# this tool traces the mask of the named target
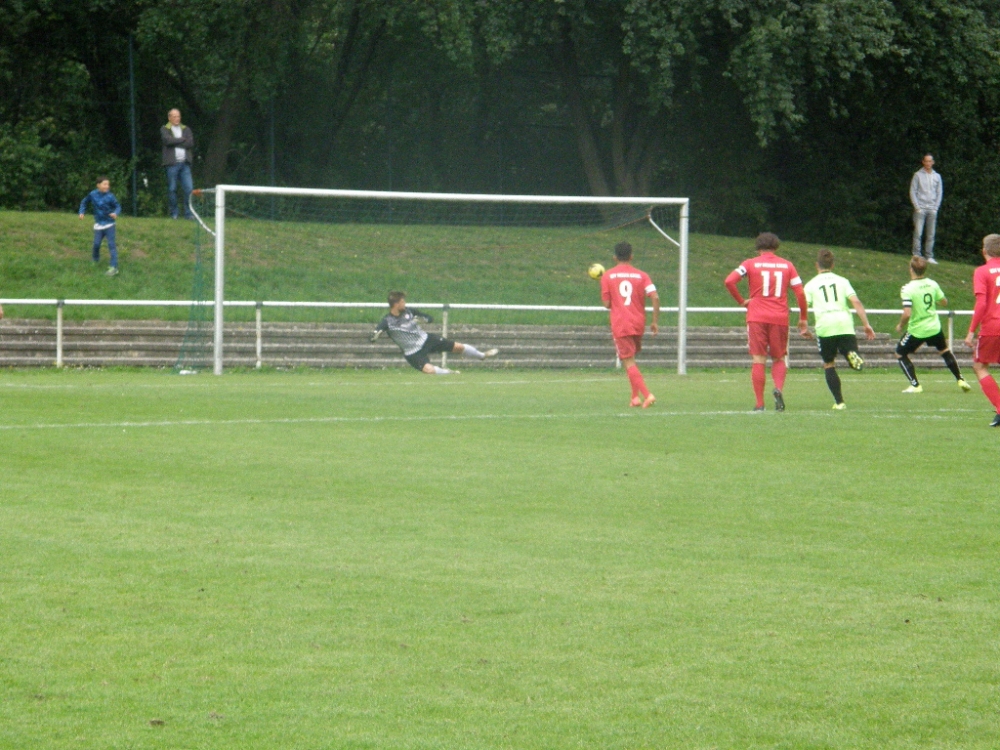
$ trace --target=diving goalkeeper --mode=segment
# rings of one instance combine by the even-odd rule
[[[457,374],[459,371],[435,366],[429,360],[429,355],[444,352],[460,353],[466,357],[480,360],[496,356],[499,351],[495,348],[482,352],[472,346],[452,341],[422,330],[415,319],[420,318],[429,323],[433,322],[432,317],[415,308],[406,308],[405,293],[398,291],[393,291],[388,294],[389,313],[382,318],[371,336],[372,343],[384,332],[400,347],[409,365],[426,374],[439,375]]]

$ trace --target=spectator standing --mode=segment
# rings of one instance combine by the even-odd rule
[[[937,216],[943,197],[943,182],[941,176],[933,169],[934,159],[931,154],[925,154],[922,160],[922,168],[914,173],[910,186],[910,199],[913,206],[913,226],[912,255],[925,258],[929,264],[938,264],[934,257],[934,247]],[[921,251],[921,241],[923,246]]]
[[[92,259],[95,264],[100,262],[100,248],[104,240],[107,239],[110,258],[110,265],[106,275],[115,277],[118,273],[118,259],[116,241],[116,220],[121,211],[121,206],[114,194],[110,192],[110,183],[108,178],[102,176],[97,179],[97,187],[82,200],[78,212],[79,218],[84,220],[88,204],[92,207],[94,218],[94,237],[92,249]]]
[[[194,138],[191,129],[181,123],[181,112],[175,108],[168,111],[168,123],[160,129],[162,148],[162,164],[166,171],[170,217],[177,220],[179,211],[176,192],[179,181],[184,200],[184,217],[193,220],[189,199],[193,189],[191,167],[194,145]]]

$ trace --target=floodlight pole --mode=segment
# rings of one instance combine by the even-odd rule
[[[222,375],[223,369],[223,336],[224,314],[224,256],[225,242],[224,238],[225,228],[225,189],[221,186],[217,186],[215,194],[216,203],[215,210],[215,225],[216,229],[215,244],[215,285],[213,355],[214,365],[213,371],[215,375]]]
[[[687,339],[687,309],[688,275],[689,214],[690,200],[686,200],[680,208],[679,231],[679,281],[678,304],[678,352],[677,371],[679,375],[687,375],[686,349]]]
[[[131,184],[132,204],[133,216],[138,216],[137,203],[137,153],[136,130],[135,85],[134,62],[134,35],[130,33],[128,40],[129,97],[130,101],[130,124],[131,158],[132,165]]]

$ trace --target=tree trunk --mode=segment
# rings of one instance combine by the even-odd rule
[[[218,111],[215,126],[212,132],[204,163],[202,182],[206,187],[213,187],[223,181],[226,174],[227,160],[234,129],[245,100],[247,80],[245,58],[241,56],[230,78],[226,93]]]
[[[569,20],[563,17],[560,21],[559,42],[556,49],[556,63],[576,134],[578,149],[592,196],[599,197],[611,196],[611,192],[605,175],[592,125],[584,103],[576,51],[571,35]]]
[[[651,182],[663,147],[661,131],[649,116],[642,114],[636,115],[635,92],[631,76],[632,70],[626,59],[620,59],[613,100],[613,121],[611,131],[612,168],[618,194],[624,196],[644,196],[649,194]]]

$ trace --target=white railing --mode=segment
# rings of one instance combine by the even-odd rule
[[[189,307],[198,306],[214,308],[215,302],[211,300],[196,301],[184,300],[111,300],[32,298],[0,298],[0,305],[13,306],[51,306],[56,308],[56,367],[63,367],[64,308],[69,306],[80,307]],[[227,301],[223,306],[235,308],[255,308],[256,340],[256,368],[263,365],[263,308],[364,309],[386,309],[386,302],[304,302],[282,301]],[[607,312],[603,306],[531,305],[474,303],[413,303],[414,308],[442,310],[442,335],[447,336],[450,310],[481,310],[523,312],[579,312],[584,313]],[[973,310],[943,310],[938,312],[939,316],[947,318],[946,324],[948,345],[952,348],[954,341],[954,321],[956,316],[971,317]],[[747,312],[744,307],[687,307],[687,313],[739,314]],[[901,315],[900,309],[867,309],[868,315]],[[676,306],[661,307],[661,314],[679,314],[680,308]]]

